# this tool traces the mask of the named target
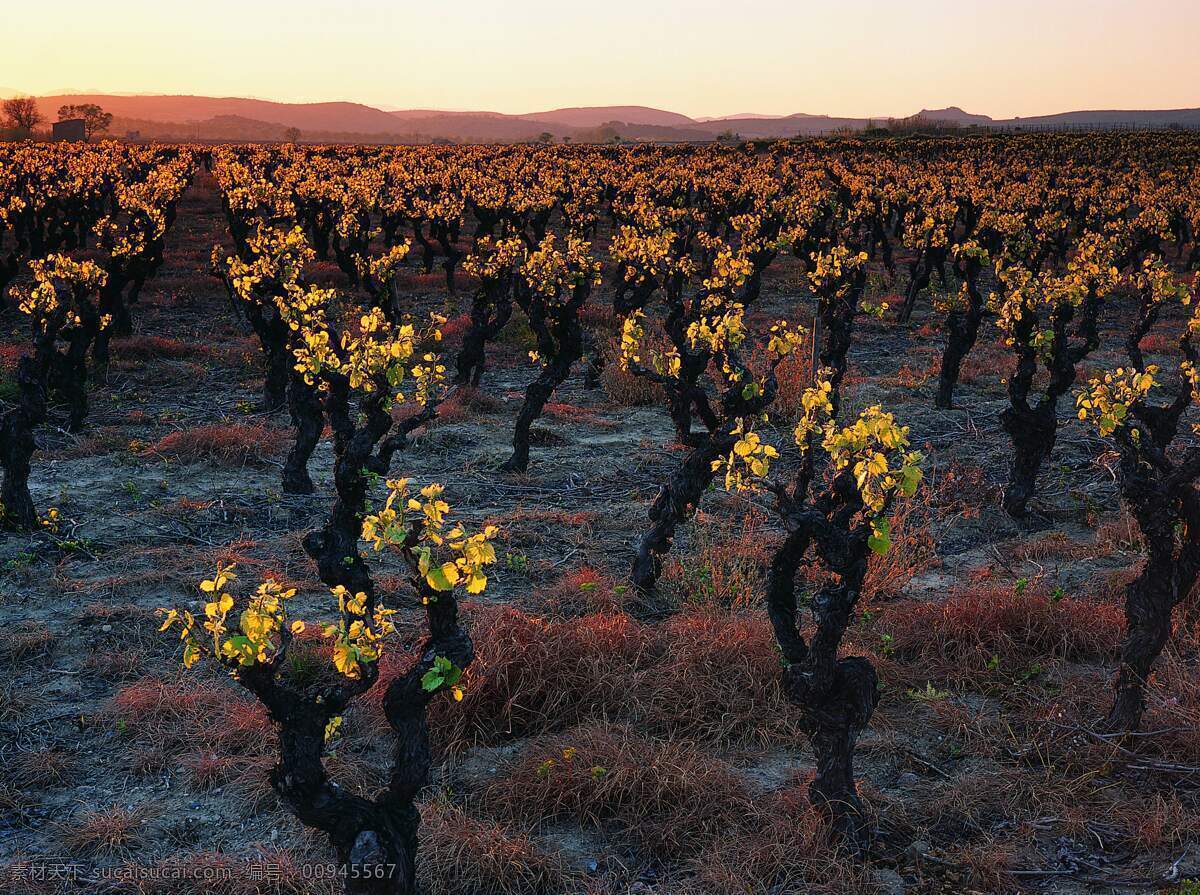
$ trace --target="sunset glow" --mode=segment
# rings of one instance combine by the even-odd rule
[[[614,0],[601,4],[573,4],[544,0],[432,3],[213,0],[201,6],[140,0],[66,0],[55,5],[15,4],[5,12],[6,31],[15,36],[0,59],[0,88],[42,94],[72,91],[170,93],[259,97],[287,101],[351,100],[393,108],[484,109],[515,113],[575,105],[643,104],[695,115],[808,112],[858,116],[899,115],[950,105],[999,117],[1099,108],[1174,108],[1200,105],[1200,5],[1186,0],[1149,0],[1136,4],[1105,0],[919,0],[848,5],[777,0],[740,4],[699,0]]]

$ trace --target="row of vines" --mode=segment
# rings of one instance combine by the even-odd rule
[[[269,579],[239,588],[235,570],[222,566],[201,584],[205,610],[166,609],[163,626],[181,637],[184,663],[217,662],[266,707],[280,737],[272,785],[299,820],[329,837],[352,892],[414,892],[419,816],[415,801],[433,766],[425,709],[440,693],[461,699],[475,652],[458,601],[486,591],[497,531],[455,516],[452,480],[419,485],[396,474],[399,458],[455,388],[486,385],[490,347],[518,320],[532,332],[531,373],[512,427],[512,454],[494,474],[538,474],[530,430],[573,373],[595,388],[608,365],[645,384],[686,449],[665,478],[630,549],[629,586],[652,594],[677,534],[716,487],[761,505],[776,521],[763,601],[783,662],[782,679],[818,762],[810,798],[851,853],[869,852],[873,823],[856,792],[853,751],[880,697],[872,663],[841,651],[873,557],[889,552],[892,514],[919,491],[931,460],[893,407],[856,405],[848,376],[864,317],[905,328],[922,301],[941,318],[936,405],[952,413],[961,369],[981,340],[994,340],[1008,356],[1001,426],[1012,442],[1002,507],[1019,521],[1036,515],[1039,480],[1064,425],[1090,427],[1096,450],[1114,452],[1120,490],[1145,538],[1146,562],[1126,593],[1127,636],[1106,728],[1135,732],[1145,707],[1144,684],[1172,632],[1172,615],[1200,575],[1200,448],[1190,414],[1200,395],[1195,338],[1200,329],[1200,192],[1195,139],[1170,134],[890,142],[819,141],[752,147],[123,147],[24,147],[0,150],[0,285],[31,330],[0,436],[5,524],[26,530],[39,524],[27,482],[51,398],[66,405],[72,432],[86,425],[88,369],[104,370],[111,336],[129,331],[140,288],[159,266],[176,203],[200,167],[218,186],[230,240],[213,250],[211,269],[262,348],[264,411],[286,413],[293,433],[281,480],[284,493],[313,494],[310,458],[326,431],[332,439],[334,501],[325,522],[302,542],[331,598],[329,619],[299,619],[288,609],[295,592]],[[372,797],[342,789],[326,773],[325,743],[351,702],[375,686],[397,611],[372,574],[372,555],[386,549],[400,556],[426,617],[425,638],[408,670],[387,682],[382,704],[395,739],[388,786]],[[469,308],[461,340],[443,338],[447,315],[405,284],[405,274],[441,269],[449,297]],[[288,650],[313,631],[329,645],[334,667],[327,676],[296,676]],[[784,314],[763,312],[764,282],[786,257],[791,301]],[[1085,380],[1079,374],[1114,331],[1126,361]],[[331,289],[312,274],[319,263],[337,264],[347,285]],[[620,337],[610,345],[593,321],[614,317]],[[1149,353],[1144,337],[1167,327],[1173,340]],[[802,371],[796,395],[781,387],[781,370]]]

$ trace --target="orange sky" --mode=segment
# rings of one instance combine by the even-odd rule
[[[901,115],[952,104],[997,117],[1097,108],[1172,108],[1200,106],[1200,3],[1195,0],[900,0],[839,3],[684,0],[607,0],[578,5],[567,0],[458,0],[454,3],[365,0],[210,0],[202,5],[156,0],[66,0],[43,4],[19,0],[3,13],[10,38],[0,59],[0,88],[43,94],[64,89],[243,96],[295,101],[348,99],[385,106],[528,112],[569,105],[643,104],[695,115],[808,112],[858,116]]]

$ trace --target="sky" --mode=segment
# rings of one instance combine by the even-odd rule
[[[71,90],[257,97],[291,102],[349,100],[390,108],[482,109],[516,114],[579,105],[637,104],[705,117],[739,113],[898,116],[951,105],[999,118],[1083,109],[1200,107],[1200,1],[1183,0],[868,0],[816,3],[809,0],[606,0],[584,3],[561,0],[212,0],[197,4],[168,0],[9,0],[3,17],[10,39],[0,57],[0,88],[38,94]]]

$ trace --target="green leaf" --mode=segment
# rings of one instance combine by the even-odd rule
[[[873,534],[868,537],[867,542],[870,549],[879,555],[885,555],[888,551],[891,545],[890,532],[890,523],[885,519],[879,518],[872,523]]]
[[[426,575],[426,579],[430,586],[439,591],[447,591],[452,590],[453,586],[440,565],[430,568]]]
[[[422,688],[427,692],[433,692],[437,690],[442,686],[444,679],[440,671],[436,669],[431,669],[422,676],[421,681]]]
[[[432,668],[423,675],[421,680],[422,688],[428,692],[434,692],[443,687],[451,687],[458,683],[462,676],[463,670],[457,666],[449,659],[443,656],[436,656]]]

